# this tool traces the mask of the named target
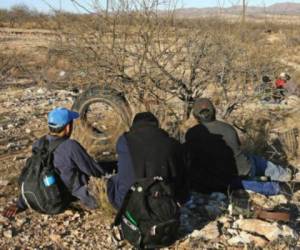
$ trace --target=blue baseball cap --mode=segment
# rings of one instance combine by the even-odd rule
[[[75,119],[76,119],[79,117],[79,113],[72,111],[62,107],[59,107],[54,109],[48,113],[48,126],[52,128],[58,128],[62,127],[66,125]]]

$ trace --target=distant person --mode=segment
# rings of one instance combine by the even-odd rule
[[[200,124],[189,129],[186,134],[186,141],[185,146],[187,153],[190,185],[193,190],[200,192],[208,192],[221,191],[226,192],[229,187],[236,188],[242,188],[269,195],[274,195],[280,192],[280,186],[278,182],[283,182],[291,180],[291,171],[275,164],[260,157],[252,155],[246,155],[242,152],[239,138],[237,133],[231,124],[216,120],[216,112],[215,108],[210,100],[206,98],[201,98],[195,101],[193,109],[193,114]],[[251,180],[259,176],[267,176],[272,181],[262,182]]]
[[[256,90],[256,91],[259,96],[261,101],[264,102],[271,102],[273,98],[272,94],[274,87],[273,88],[273,83],[269,76],[263,76],[262,79],[262,81]]]
[[[172,183],[174,187],[178,202],[184,202],[187,195],[187,187],[185,175],[185,169],[183,160],[183,156],[179,142],[169,136],[163,129],[159,128],[159,123],[156,117],[150,112],[139,113],[135,116],[129,132],[125,133],[119,137],[116,148],[118,157],[118,173],[107,182],[108,196],[111,203],[116,209],[119,209],[127,192],[137,179],[154,177],[159,176],[164,178]]]
[[[90,176],[99,177],[103,175],[103,169],[90,157],[86,151],[76,140],[70,139],[73,129],[73,121],[79,117],[78,113],[60,107],[52,110],[48,115],[48,120],[49,134],[43,137],[34,143],[32,149],[32,156],[26,166],[23,170],[19,181],[21,185],[21,194],[17,203],[5,209],[4,216],[9,217],[13,217],[17,213],[22,211],[30,207],[40,212],[47,213],[55,213],[60,210],[53,211],[42,202],[52,201],[54,200],[48,200],[41,193],[48,190],[50,196],[56,195],[55,184],[59,184],[60,194],[63,197],[59,197],[66,207],[72,201],[79,200],[83,205],[89,209],[94,209],[98,206],[96,200],[90,193],[87,187]],[[53,165],[53,172],[50,168],[49,174],[45,176],[41,184],[37,183],[40,180],[31,180],[32,176],[37,174],[37,170],[33,169],[39,167],[40,158],[47,154],[52,147],[52,153],[48,154],[51,156],[45,158],[49,163]],[[42,192],[36,193],[33,189],[31,197],[28,191],[23,190],[24,186],[28,188],[37,186],[36,185],[41,185]],[[35,202],[29,204],[32,197],[38,197],[38,201],[42,206],[32,207]],[[55,204],[61,208],[60,204]],[[47,163],[43,163],[46,167]],[[45,169],[42,169],[42,174]]]
[[[274,97],[275,101],[279,103],[280,102],[284,99],[287,91],[287,83],[290,79],[290,77],[287,73],[283,72],[277,77],[277,79],[275,81],[275,85],[276,91],[274,95]]]

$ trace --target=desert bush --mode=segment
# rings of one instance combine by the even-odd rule
[[[70,48],[68,58],[81,75],[81,82],[97,82],[101,81],[122,83],[117,86],[126,87],[124,91],[128,90],[128,85],[133,86],[140,94],[154,87],[176,94],[184,101],[189,101],[201,95],[210,84],[216,85],[222,89],[222,98],[227,105],[234,97],[229,99],[228,95],[234,93],[238,99],[243,99],[248,95],[249,89],[255,86],[263,74],[275,75],[279,70],[281,63],[274,57],[275,51],[262,41],[253,42],[256,35],[249,30],[249,34],[254,39],[245,41],[241,37],[239,31],[226,22],[222,25],[218,20],[202,19],[197,27],[198,20],[195,20],[195,24],[181,28],[174,26],[172,11],[162,19],[156,12],[146,12],[138,15],[129,13],[115,16],[107,19],[103,16],[98,16],[97,30],[87,26],[85,32],[76,37],[77,41]]]

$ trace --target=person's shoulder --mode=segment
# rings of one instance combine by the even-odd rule
[[[32,149],[33,151],[37,150],[42,147],[43,143],[44,139],[45,141],[46,136],[42,136],[42,137],[36,140],[32,145]]]
[[[117,145],[122,144],[127,144],[126,133],[125,133],[123,134],[122,134],[118,137],[116,145],[117,143]]]
[[[234,127],[230,124],[226,122],[217,120],[216,123],[217,121],[220,128],[221,126],[222,130],[227,131],[227,133],[236,134],[236,131]]]
[[[205,125],[201,123],[197,123],[197,124],[189,128],[188,130],[195,130],[200,128],[204,126]]]
[[[218,123],[218,125],[231,130],[235,130],[234,127],[230,124],[224,121],[217,120],[215,121],[217,125]]]
[[[163,137],[167,140],[174,144],[176,144],[180,142],[174,138],[165,130],[161,128],[160,127],[160,131],[162,136]]]
[[[83,150],[83,148],[81,144],[76,140],[72,139],[71,140],[70,138],[63,141],[59,147],[62,148],[70,150],[68,151],[79,150]]]
[[[126,133],[125,133],[121,135],[120,135],[117,141],[116,145],[116,149],[118,153],[123,152],[128,152],[128,142],[126,137]]]
[[[201,133],[202,135],[203,129],[207,129],[203,124],[199,123],[193,126],[186,130],[188,131],[185,132],[185,136],[186,140],[188,138],[193,138],[195,134],[197,135]]]
[[[69,138],[67,139],[62,143],[68,145],[81,146],[81,145],[78,141],[74,139]]]

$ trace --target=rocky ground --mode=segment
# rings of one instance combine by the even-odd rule
[[[236,193],[226,196],[220,193],[214,193],[210,195],[193,194],[189,202],[182,208],[180,238],[171,249],[231,249],[258,248],[281,249],[300,247],[298,241],[300,229],[298,218],[298,207],[300,200],[300,195],[295,188],[292,195],[281,195],[270,198],[258,194],[243,192]],[[56,106],[62,106],[71,107],[76,94],[73,89],[65,90],[58,90],[35,86],[23,88],[21,83],[17,86],[2,88],[0,94],[0,181],[0,213],[10,203],[15,201],[18,193],[17,178],[27,158],[30,154],[30,147],[33,142],[47,131],[46,122],[47,112]],[[77,204],[60,215],[51,216],[38,214],[29,210],[18,215],[15,219],[9,220],[0,215],[0,249],[104,249],[131,248],[124,243],[116,245],[113,240],[109,230],[112,219],[105,216],[99,211],[86,211]],[[288,222],[278,222],[259,219],[253,209],[254,205],[265,209],[290,210],[293,218]]]

